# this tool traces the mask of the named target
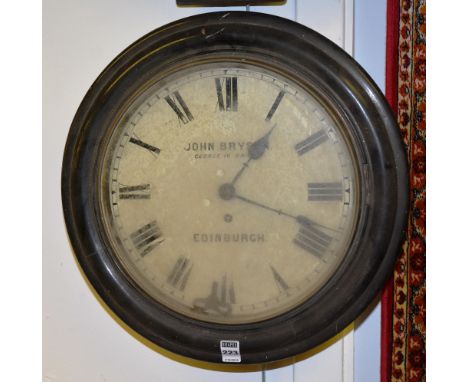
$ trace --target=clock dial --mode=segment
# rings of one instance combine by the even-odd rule
[[[317,99],[298,84],[269,69],[235,62],[219,62],[197,65],[180,71],[152,84],[129,105],[118,122],[106,150],[100,188],[106,229],[118,258],[128,273],[147,294],[176,312],[202,321],[233,324],[257,322],[285,313],[311,297],[329,280],[345,256],[356,225],[358,206],[357,171],[353,153],[341,126]]]

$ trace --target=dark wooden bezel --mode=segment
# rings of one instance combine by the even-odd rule
[[[285,358],[307,351],[337,334],[357,317],[380,291],[392,270],[406,224],[408,204],[408,179],[406,158],[397,126],[386,100],[372,80],[352,58],[329,40],[304,26],[285,19],[257,13],[234,12],[204,14],[180,20],[153,31],[133,44],[122,53],[104,70],[85,96],[72,123],[65,149],[62,172],[62,202],[68,233],[77,259],[87,278],[106,304],[127,324],[145,338],[171,351],[191,358],[218,363],[222,362],[220,340],[239,340],[242,363],[261,363]],[[287,68],[288,75],[321,95],[321,100],[339,113],[355,150],[360,172],[361,211],[354,239],[344,260],[334,275],[319,292],[303,304],[287,313],[265,321],[242,325],[225,325],[202,322],[177,314],[151,298],[132,281],[118,262],[104,233],[98,194],[100,160],[115,120],[131,96],[139,92],[139,88],[156,76],[183,63],[218,56],[237,58],[241,56],[251,57],[277,68]]]

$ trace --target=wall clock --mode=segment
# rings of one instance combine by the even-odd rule
[[[326,38],[301,25],[285,19],[256,13],[225,12],[204,14],[176,21],[150,33],[127,48],[104,70],[87,93],[74,118],[65,149],[62,174],[62,200],[67,229],[77,260],[94,289],[113,312],[143,337],[175,353],[208,362],[261,363],[285,358],[306,351],[335,335],[356,318],[380,290],[392,270],[406,220],[408,194],[406,160],[396,124],[387,103],[375,84],[354,60]]]

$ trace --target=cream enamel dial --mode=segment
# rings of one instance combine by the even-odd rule
[[[270,70],[252,65],[218,62],[181,70],[151,85],[130,103],[115,127],[102,161],[100,192],[106,231],[119,261],[136,284],[155,300],[180,314],[203,321],[231,324],[258,322],[287,312],[315,294],[334,273],[344,257],[355,230],[358,212],[356,170],[353,154],[342,130],[323,105],[299,85]]]

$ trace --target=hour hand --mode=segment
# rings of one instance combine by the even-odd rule
[[[269,137],[272,132],[276,126],[276,124],[274,124],[270,130],[262,137],[249,146],[248,151],[249,159],[251,159],[256,160],[261,158],[266,150],[269,146]]]
[[[276,126],[276,124],[271,127],[271,128],[265,135],[260,138],[250,145],[248,149],[248,153],[249,159],[242,165],[241,169],[237,172],[232,181],[230,185],[234,185],[240,177],[245,170],[245,169],[249,167],[249,162],[252,160],[256,160],[262,157],[264,153],[269,146],[269,137],[271,133]]]

